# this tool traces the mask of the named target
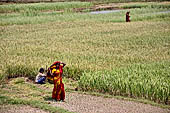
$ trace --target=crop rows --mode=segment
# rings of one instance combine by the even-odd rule
[[[135,65],[127,67],[128,68],[118,69],[113,70],[110,72],[106,71],[96,72],[88,72],[84,73],[81,77],[79,81],[79,86],[82,90],[87,91],[94,91],[112,94],[112,95],[116,95],[127,96],[135,98],[142,98],[151,100],[157,102],[166,103],[164,104],[169,104],[170,90],[170,82],[169,75],[170,72],[168,71],[169,67],[169,62],[168,64],[164,63],[160,64],[152,64]]]

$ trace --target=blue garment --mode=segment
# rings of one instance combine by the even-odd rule
[[[41,77],[39,78],[37,83],[42,84],[46,83],[45,82],[46,77]]]

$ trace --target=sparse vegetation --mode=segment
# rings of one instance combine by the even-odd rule
[[[1,86],[0,95],[0,105],[10,104],[17,105],[27,105],[47,111],[51,113],[73,113],[68,111],[61,108],[51,106],[46,100],[47,97],[51,96],[51,92],[48,91],[50,90],[43,90],[40,88],[35,84],[30,84],[30,83],[25,81],[25,78],[16,78],[18,79],[14,79],[8,84],[4,84],[6,85]],[[49,87],[52,91],[51,87],[52,89],[51,85],[47,84],[46,83],[46,87]]]

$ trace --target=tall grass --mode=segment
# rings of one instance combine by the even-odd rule
[[[55,11],[62,10],[67,11],[69,12],[74,10],[72,9],[79,8],[90,8],[88,7],[93,6],[93,4],[89,2],[58,2],[56,3],[40,3],[24,4],[18,4],[2,5],[0,7],[0,13],[9,13],[14,12],[19,13],[17,12],[22,13],[29,13],[33,12],[46,11]]]
[[[9,78],[22,77],[27,77],[32,80],[34,80],[36,75],[37,75],[37,73],[39,69],[40,68],[34,68],[30,66],[26,65],[9,65],[9,67],[8,65],[4,74]]]
[[[136,98],[139,97],[148,99],[152,100],[156,102],[162,102],[166,104],[170,103],[169,102],[170,90],[170,79],[167,79],[169,76],[170,71],[168,70],[170,66],[169,63],[159,63],[161,64],[156,63],[156,64],[138,64],[133,65],[123,68],[115,69],[110,72],[106,71],[100,72],[87,72],[82,76],[81,77],[79,81],[79,87],[86,91],[90,90],[91,91],[96,91],[100,92],[109,93],[115,95],[127,96]]]
[[[170,9],[170,4],[169,3],[165,3],[164,2],[162,3],[161,3],[157,4],[159,3],[150,2],[148,3],[145,2],[141,3],[129,3],[128,5],[128,3],[125,5],[124,5],[120,7],[125,9],[136,8],[157,8],[162,9],[160,8],[165,9]]]

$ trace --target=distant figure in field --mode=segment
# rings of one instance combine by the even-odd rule
[[[44,84],[46,79],[46,75],[44,73],[44,69],[42,68],[40,68],[38,75],[36,77],[35,82],[38,84]]]
[[[126,22],[130,22],[130,14],[129,16],[130,12],[127,12],[126,15]]]
[[[52,94],[52,98],[56,100],[57,101],[64,101],[65,97],[64,84],[62,83],[62,79],[63,69],[66,64],[59,61],[57,61],[53,63],[48,69],[48,76],[46,77],[51,77],[49,76],[50,74],[53,80],[54,86]]]

